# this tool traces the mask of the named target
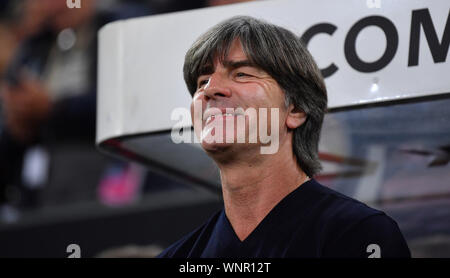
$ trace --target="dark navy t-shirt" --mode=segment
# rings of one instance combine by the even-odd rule
[[[361,257],[366,258],[370,256],[393,257],[410,257],[410,251],[395,221],[381,211],[376,210],[358,201],[341,194],[326,187],[311,179],[300,186],[279,202],[244,241],[240,240],[235,233],[223,209],[210,218],[205,224],[181,239],[162,252],[158,257],[181,258],[265,258],[272,257],[276,258],[315,257]]]

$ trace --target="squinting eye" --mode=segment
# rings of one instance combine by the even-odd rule
[[[198,87],[199,88],[200,88],[208,83],[209,79],[205,79],[200,81],[199,80]]]
[[[241,77],[250,76],[248,74],[241,72],[237,72],[236,75],[237,77]]]

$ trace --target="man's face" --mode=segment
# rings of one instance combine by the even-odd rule
[[[273,123],[270,118],[275,117],[270,108],[278,108],[277,135],[283,136],[286,127],[284,123],[287,115],[284,93],[276,81],[267,73],[250,63],[243,50],[239,40],[235,40],[230,47],[228,55],[221,64],[217,57],[212,65],[207,65],[205,73],[199,76],[197,83],[197,90],[194,95],[191,107],[191,115],[196,135],[200,140],[203,148],[210,154],[219,153],[237,153],[241,151],[247,152],[252,149],[259,150],[261,143],[257,125],[253,124],[248,115],[242,116],[242,111],[256,110],[258,123],[265,120],[260,114],[260,108],[267,108],[266,134],[271,132]],[[245,143],[238,143],[237,136],[245,131]],[[249,143],[249,135],[257,133],[257,142]],[[223,134],[218,136],[223,140],[216,140],[218,129],[223,130]],[[238,119],[245,119],[245,125],[238,125]],[[241,113],[236,113],[236,108],[242,108]],[[227,137],[232,139],[233,143],[228,142]],[[202,113],[198,113],[199,107],[202,109]]]

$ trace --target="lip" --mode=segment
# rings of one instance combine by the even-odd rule
[[[233,114],[233,116],[237,115],[241,115],[243,114],[238,111],[235,110],[238,110],[232,107],[222,108],[215,107],[211,107],[211,108],[206,109],[205,113],[203,113],[203,119],[206,119],[212,116],[229,114]]]
[[[226,116],[231,116],[242,115],[244,114],[240,112],[239,109],[237,109],[230,107],[225,108],[211,107],[206,110],[203,115],[203,119],[207,122],[209,122],[211,119],[217,115]],[[226,115],[228,114],[233,114],[231,115]]]

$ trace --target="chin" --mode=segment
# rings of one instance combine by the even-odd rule
[[[232,148],[233,144],[234,143],[208,143],[204,141],[201,144],[202,148],[208,153],[214,154],[215,153],[222,153]]]

